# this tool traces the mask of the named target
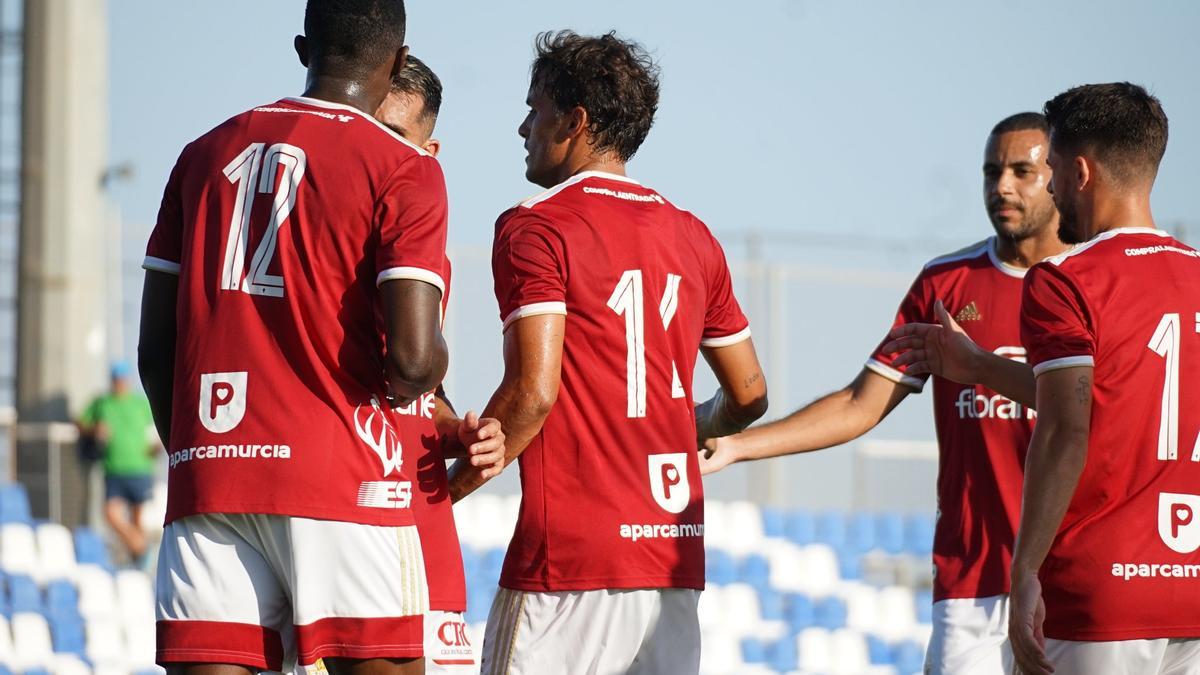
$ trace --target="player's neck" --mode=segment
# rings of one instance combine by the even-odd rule
[[[612,174],[626,177],[626,164],[614,155],[610,153],[598,156],[589,152],[585,154],[581,152],[578,157],[568,157],[566,162],[562,163],[560,174],[557,178],[555,184],[563,182],[581,173],[592,171]]]
[[[1102,233],[1119,228],[1156,228],[1150,207],[1148,192],[1123,195],[1115,195],[1111,197],[1097,200],[1094,204],[1089,230],[1093,237]]]
[[[1057,221],[1042,228],[1042,232],[1037,235],[1016,241],[1003,237],[996,237],[996,255],[999,260],[1008,265],[1020,268],[1029,268],[1047,258],[1063,253],[1068,247],[1057,236]]]
[[[374,114],[386,93],[382,96],[377,95],[369,86],[360,80],[329,75],[314,75],[310,73],[303,96],[329,102],[346,105],[357,109],[367,114]]]

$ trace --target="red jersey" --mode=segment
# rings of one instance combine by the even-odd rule
[[[933,404],[939,455],[937,486],[938,514],[933,541],[934,599],[987,597],[1008,592],[1012,551],[1020,509],[1024,460],[1034,422],[1035,412],[981,385],[964,385],[939,377],[933,377]],[[915,280],[897,312],[895,325],[917,322],[938,323],[933,304],[940,299],[970,337],[981,347],[1010,358],[1025,360],[1018,333],[1023,269],[1004,264],[995,254],[995,237],[929,262]],[[921,391],[926,379],[905,374],[891,365],[897,355],[883,353],[878,348],[865,366],[884,377]]]
[[[394,409],[399,416],[400,437],[406,463],[411,462],[415,468],[417,483],[412,509],[421,542],[429,592],[430,609],[434,611],[461,612],[466,610],[466,592],[463,560],[449,497],[447,472],[442,442],[434,422],[435,395],[430,391],[407,405]],[[450,262],[446,260],[443,275],[446,285],[441,304],[443,318],[448,304],[451,284]]]
[[[499,584],[506,588],[535,591],[678,587],[704,588],[703,504],[691,386],[699,346],[730,345],[750,337],[747,322],[735,299],[723,251],[702,222],[630,178],[586,171],[507,211],[498,218],[493,261],[496,294],[506,328],[520,318],[543,313],[566,314],[560,392],[543,428],[520,457],[522,504]]]
[[[447,212],[443,177],[437,161],[355,108],[306,98],[290,98],[237,115],[185,147],[171,175],[143,266],[179,276],[172,426],[168,443],[170,460],[167,521],[199,512],[266,513],[384,525],[410,525],[413,468],[403,461],[395,413],[387,409],[383,329],[377,284],[394,279],[417,279],[443,288]]]
[[[1040,575],[1046,608],[1045,635],[1050,638],[1089,641],[1200,637],[1200,253],[1154,228],[1124,228],[1103,233],[1071,252],[1036,265],[1025,282],[1021,333],[1036,375],[1059,367],[1093,366],[1093,399],[1086,465]]]

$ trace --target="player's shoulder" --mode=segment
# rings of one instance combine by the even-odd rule
[[[994,237],[989,237],[958,250],[938,256],[925,263],[919,275],[920,278],[933,278],[946,274],[966,269],[995,266],[1004,271],[998,260],[995,260],[994,243]]]
[[[348,105],[307,97],[289,97],[280,100],[275,106],[260,106],[250,112],[292,114],[304,114],[336,124],[347,125],[353,133],[362,135],[368,141],[379,145],[382,149],[399,153],[404,156],[433,157],[426,150],[404,138],[381,123],[368,113]]]
[[[629,177],[600,171],[584,171],[519,202],[515,208],[533,211],[552,212],[558,210],[585,210],[594,205],[621,206],[619,205],[664,207],[674,210],[679,210],[655,190]]]
[[[1108,265],[1112,258],[1135,258],[1162,253],[1179,253],[1192,257],[1200,256],[1196,250],[1176,240],[1167,232],[1153,228],[1130,227],[1110,230],[1102,233],[1064,253],[1048,258],[1038,265],[1057,268],[1069,272],[1079,271],[1099,265]]]

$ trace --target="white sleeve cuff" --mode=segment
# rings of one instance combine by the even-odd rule
[[[567,315],[566,302],[554,301],[533,303],[519,307],[511,312],[503,321],[503,330],[506,331],[511,324],[517,320],[523,318],[530,316],[550,314]]]
[[[382,270],[377,276],[376,285],[380,286],[387,281],[405,279],[423,281],[436,287],[445,295],[445,284],[440,274],[423,268],[415,267],[394,267]]]
[[[865,363],[865,367],[873,372],[889,380],[912,388],[919,392],[923,390],[926,380],[924,379],[908,375],[890,366],[872,358]]]
[[[144,259],[142,265],[143,269],[161,272],[175,275],[179,275],[181,270],[180,263],[167,260],[147,255]]]
[[[751,332],[749,326],[731,335],[707,338],[701,340],[700,347],[716,348],[730,346],[751,338]]]
[[[1083,355],[1081,356],[1071,356],[1058,358],[1045,361],[1033,366],[1033,372],[1036,377],[1043,373],[1048,371],[1066,368],[1083,366],[1094,367],[1094,361],[1092,355]]]

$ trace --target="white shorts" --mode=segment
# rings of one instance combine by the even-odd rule
[[[433,610],[425,616],[425,675],[446,674],[473,674],[478,672],[478,663],[474,648],[469,639],[463,612],[446,612]]]
[[[925,675],[1010,675],[1014,663],[1007,635],[1009,612],[1009,600],[1007,594],[980,598],[947,599],[933,603],[932,633],[927,651],[924,671]]]
[[[565,592],[525,592],[501,588],[495,597],[488,620],[482,653],[482,675],[544,675],[552,673],[587,675],[645,674],[649,675],[696,675],[700,666],[700,633],[697,610],[700,591],[691,589],[605,590]]]
[[[1057,675],[1090,675],[1102,673],[1106,675],[1200,675],[1200,639],[1165,639],[1157,639],[1097,642],[1071,641],[1046,639],[1046,654]]]
[[[202,514],[179,519],[165,526],[159,557],[156,590],[158,630],[157,663],[213,663],[243,665],[255,669],[287,672],[298,666],[313,665],[320,657],[369,658],[414,658],[423,656],[423,615],[428,609],[428,592],[419,536],[414,526],[389,527],[261,514]]]

